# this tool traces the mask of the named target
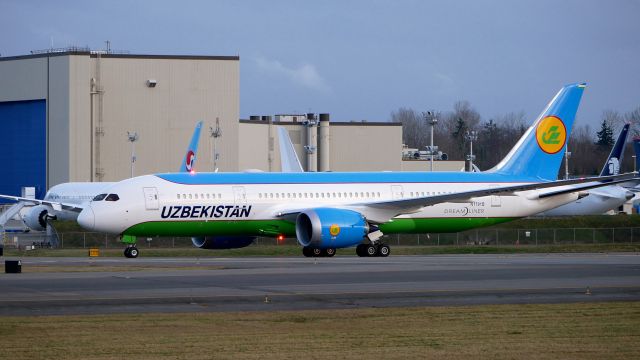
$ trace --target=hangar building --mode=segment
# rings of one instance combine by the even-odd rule
[[[21,56],[0,58],[0,132],[4,138],[0,159],[4,169],[0,182],[0,193],[19,195],[21,186],[36,186],[36,197],[41,198],[50,186],[69,181],[114,181],[130,177],[132,146],[135,146],[135,175],[157,172],[177,171],[197,120],[202,119],[212,124],[217,118],[226,135],[218,140],[217,148],[224,154],[217,166],[226,171],[238,170],[237,150],[239,107],[239,56],[183,56],[118,54],[107,52],[92,52],[87,49],[71,48]],[[128,132],[139,134],[134,145],[128,141]],[[208,142],[201,142],[200,151],[209,151]],[[202,162],[211,161],[210,157],[202,157]]]
[[[305,171],[429,171],[428,161],[402,159],[402,124],[391,122],[372,122],[358,121],[344,122],[330,120],[329,114],[287,114],[271,116],[252,116],[247,120],[240,120],[240,136],[239,161],[241,169],[255,169],[263,171],[281,171],[277,126],[286,128],[300,162]],[[464,167],[464,161],[435,161],[433,171],[457,171]]]
[[[204,120],[196,166],[197,171],[240,171],[248,169],[267,171],[281,171],[276,125],[285,126],[304,168],[311,171],[341,171],[428,170],[427,163],[402,161],[402,128],[399,123],[351,122],[329,121],[328,114],[313,115],[277,115],[239,120],[239,56],[134,55],[104,51],[91,51],[87,48],[67,48],[58,50],[51,49],[22,56],[0,57],[0,133],[3,139],[0,161],[3,165],[3,175],[0,179],[0,194],[20,195],[21,186],[35,186],[37,198],[42,198],[49,187],[60,183],[74,181],[117,181],[132,176],[132,151],[135,147],[134,175],[177,171],[197,120]],[[462,168],[459,162],[438,162],[435,170]],[[210,136],[218,123],[222,136]],[[137,133],[138,139],[134,143],[129,141],[128,133]],[[219,157],[214,163],[214,150]]]

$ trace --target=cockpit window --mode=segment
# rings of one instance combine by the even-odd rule
[[[98,194],[100,195],[96,195],[93,199],[93,201],[101,201],[108,195],[106,194]]]
[[[119,196],[116,194],[108,194],[110,195],[106,196],[105,201],[117,201],[119,200]]]

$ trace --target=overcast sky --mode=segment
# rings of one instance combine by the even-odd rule
[[[105,40],[110,40],[114,49],[144,54],[239,55],[241,84],[240,115],[244,118],[250,115],[301,112],[329,112],[336,121],[362,120],[385,121],[400,107],[448,111],[457,100],[467,100],[479,111],[484,120],[509,112],[523,111],[532,120],[563,84],[583,81],[589,83],[579,113],[578,123],[597,126],[605,108],[626,112],[640,106],[640,0],[588,1],[583,0],[481,1],[208,1],[54,1],[0,0],[0,55],[7,56],[27,54],[34,49],[75,45],[103,49]]]

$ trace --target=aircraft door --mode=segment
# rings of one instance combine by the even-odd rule
[[[403,198],[403,187],[400,185],[393,185],[391,186],[392,198],[394,200],[398,200]]]
[[[491,196],[491,207],[501,207],[501,197],[499,196]]]
[[[242,186],[233,186],[234,202],[235,205],[244,205],[247,203],[246,196],[245,188]]]
[[[144,187],[143,190],[144,191],[145,203],[146,210],[155,210],[159,209],[159,204],[158,193],[157,188],[153,187]]]

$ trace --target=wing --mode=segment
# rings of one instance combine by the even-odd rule
[[[54,210],[59,211],[63,210],[76,212],[80,213],[83,209],[82,205],[64,203],[51,201],[28,198],[14,196],[4,195],[0,195],[0,198],[5,199],[12,200],[18,202],[22,202],[33,205],[47,205],[53,208]]]
[[[553,181],[549,182],[533,183],[489,188],[431,196],[406,199],[400,199],[387,201],[340,205],[334,208],[348,209],[360,212],[371,221],[378,223],[383,223],[394,217],[405,214],[410,214],[418,211],[424,207],[445,203],[467,202],[474,198],[493,195],[519,195],[523,192],[530,191],[525,196],[531,200],[547,198],[568,193],[579,192],[594,188],[625,182],[634,177],[636,173],[617,175]],[[298,209],[277,212],[278,216],[288,219],[294,218],[297,214],[306,209]]]

